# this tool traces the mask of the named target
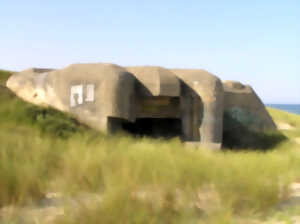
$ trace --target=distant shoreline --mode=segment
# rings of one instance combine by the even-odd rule
[[[277,109],[283,110],[291,113],[298,114],[300,115],[300,104],[265,104],[266,106],[271,107]]]

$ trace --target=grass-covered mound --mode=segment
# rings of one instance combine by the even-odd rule
[[[269,113],[271,114],[274,120],[278,123],[282,122],[290,125],[295,128],[298,128],[300,125],[300,117],[299,115],[287,112],[272,108],[268,108]]]
[[[71,136],[76,133],[82,133],[88,131],[92,131],[84,125],[80,124],[77,120],[66,114],[51,108],[45,108],[36,106],[25,102],[16,96],[7,88],[5,86],[6,79],[10,76],[10,72],[0,70],[0,125],[4,125],[11,126],[11,128],[18,130],[22,126],[30,131],[33,130],[37,131],[41,134],[51,135],[55,137],[67,138]],[[0,126],[3,131],[5,128]]]
[[[283,133],[291,138],[295,140],[295,139],[300,137],[300,128],[299,130],[300,124],[300,115],[295,114],[287,112],[272,108],[268,108],[269,113],[270,113],[275,121],[279,126],[282,124],[285,126],[287,126],[286,130],[282,130],[282,134]]]
[[[4,85],[9,76],[13,73],[12,72],[3,70],[0,70],[0,85]]]
[[[271,151],[212,152],[207,150],[197,150],[184,147],[178,139],[167,141],[148,139],[136,139],[126,136],[103,136],[89,129],[63,113],[50,109],[40,108],[24,102],[16,97],[7,88],[1,88],[0,98],[0,206],[26,204],[32,200],[37,201],[45,197],[48,192],[59,192],[74,197],[84,192],[91,192],[101,197],[99,202],[77,208],[76,213],[71,207],[56,223],[231,223],[237,217],[263,216],[270,212],[278,202],[287,196],[289,183],[300,178],[300,154],[297,143],[291,140],[278,145]],[[293,139],[300,131],[299,116],[294,117],[281,119],[292,119],[295,129],[286,134]],[[271,114],[277,119],[281,112],[271,110]]]

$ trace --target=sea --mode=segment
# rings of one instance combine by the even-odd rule
[[[285,111],[296,114],[299,114],[300,116],[300,104],[266,104],[266,106],[271,107]]]

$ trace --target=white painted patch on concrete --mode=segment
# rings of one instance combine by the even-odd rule
[[[70,99],[70,106],[73,107],[77,106],[81,104],[83,104],[83,85],[73,85],[75,86],[71,86]]]
[[[94,100],[95,85],[93,84],[87,84],[86,89],[86,96],[85,101],[88,102],[93,102]]]

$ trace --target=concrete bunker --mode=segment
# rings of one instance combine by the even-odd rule
[[[219,78],[204,70],[194,69],[167,69],[160,67],[149,66],[137,67],[123,67],[112,64],[94,63],[96,64],[74,64],[60,70],[42,69],[29,69],[11,76],[7,82],[7,86],[19,96],[25,100],[35,104],[49,106],[70,113],[80,121],[104,133],[125,130],[135,135],[167,138],[179,136],[183,141],[198,145],[202,144],[210,148],[220,148],[227,136],[239,136],[241,129],[252,130],[259,132],[276,129],[275,124],[257,95],[252,88],[235,82],[222,82]]]

